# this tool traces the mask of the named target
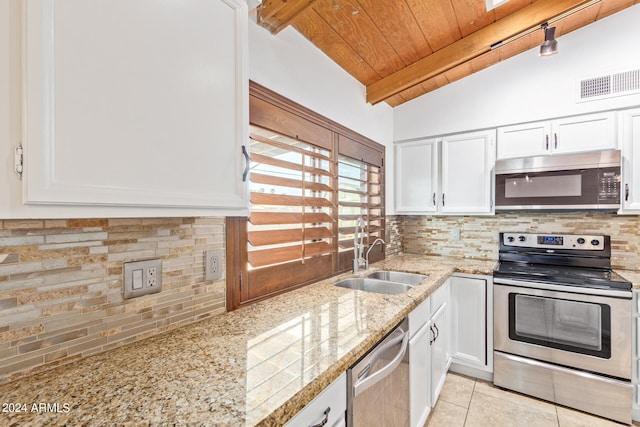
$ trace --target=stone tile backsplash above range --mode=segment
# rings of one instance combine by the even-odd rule
[[[457,257],[497,260],[498,250],[498,233],[502,231],[544,233],[554,233],[610,235],[612,244],[611,262],[613,269],[640,270],[640,216],[626,216],[613,213],[585,212],[511,212],[498,213],[494,216],[398,216],[403,234],[403,253],[427,254]],[[460,240],[454,240],[451,235],[452,228],[460,228]]]
[[[137,218],[129,219],[0,220],[0,383],[10,380],[13,376],[65,363],[147,337],[225,311],[225,279],[207,283],[204,278],[204,250],[224,248],[224,218]],[[162,292],[143,298],[124,300],[122,290],[123,262],[160,257],[163,262],[162,275],[163,283]]]

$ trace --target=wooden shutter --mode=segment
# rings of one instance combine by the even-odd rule
[[[336,212],[333,170],[333,163],[330,150],[276,133],[256,126],[251,126],[251,153],[252,165],[250,177],[251,201],[251,213],[247,227],[249,276],[250,285],[249,298],[267,292],[274,292],[302,282],[308,275],[310,280],[325,268],[327,277],[332,273],[335,234],[333,225],[336,220]],[[308,272],[302,272],[307,264],[314,267]]]
[[[378,238],[385,238],[385,227],[382,168],[371,164],[342,155],[340,155],[338,165],[339,235],[340,269],[347,269],[351,267],[353,258],[354,236],[356,219],[362,217],[365,224],[364,244],[367,246],[371,244]],[[383,258],[384,250],[383,246],[377,246],[370,252],[370,261],[375,261]]]

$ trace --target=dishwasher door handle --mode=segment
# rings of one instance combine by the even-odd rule
[[[397,338],[390,341],[376,350],[376,353],[381,353],[401,341],[402,343],[399,351],[389,363],[382,368],[371,375],[366,376],[356,383],[353,387],[354,398],[392,373],[393,370],[402,362],[407,350],[409,338],[409,333],[402,330],[403,329],[398,329],[402,334]],[[379,358],[378,356],[374,356],[374,360]]]

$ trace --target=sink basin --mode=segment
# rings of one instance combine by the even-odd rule
[[[418,284],[427,277],[426,275],[393,271],[380,270],[372,273],[367,276],[370,278],[382,280],[404,284],[414,286]]]
[[[335,284],[335,286],[356,290],[385,294],[399,294],[404,293],[411,289],[413,286],[406,284],[370,278],[348,278],[350,279],[345,279]]]

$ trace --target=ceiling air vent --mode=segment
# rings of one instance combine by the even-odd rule
[[[640,69],[631,70],[583,79],[578,82],[577,102],[584,102],[632,94],[640,93]]]

